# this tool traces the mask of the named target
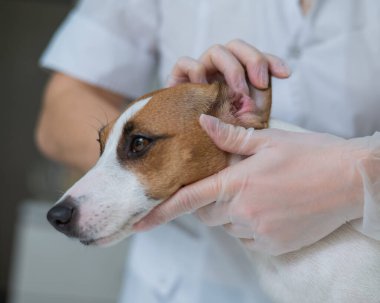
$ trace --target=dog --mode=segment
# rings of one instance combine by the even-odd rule
[[[99,133],[101,155],[96,165],[81,179],[69,189],[48,213],[48,220],[56,229],[70,237],[76,238],[85,245],[109,245],[119,241],[131,234],[133,225],[145,216],[156,206],[184,186],[216,173],[236,161],[236,156],[219,150],[198,124],[200,114],[213,115],[228,123],[258,130],[269,127],[295,131],[307,131],[293,125],[270,119],[271,99],[271,89],[261,90],[251,87],[250,97],[231,93],[225,83],[217,82],[212,84],[184,84],[150,93],[139,98],[130,105],[118,119],[102,128]],[[275,257],[252,252],[252,260],[256,265],[260,282],[263,288],[275,302],[353,302],[380,303],[380,243],[357,232],[349,224],[345,224],[333,233],[314,244],[298,251]]]

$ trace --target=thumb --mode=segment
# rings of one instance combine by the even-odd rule
[[[183,214],[193,212],[200,208],[217,200],[222,190],[222,178],[228,170],[228,167],[225,170],[189,185],[179,190],[171,197],[157,206],[144,218],[133,226],[133,231],[144,231],[168,222]]]
[[[200,124],[205,131],[214,142],[219,148],[230,153],[249,156],[255,153],[263,142],[265,138],[252,128],[246,129],[243,127],[224,123],[219,119],[215,117],[203,114],[202,113],[199,120]]]

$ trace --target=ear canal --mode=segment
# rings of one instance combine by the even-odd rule
[[[219,92],[217,98],[209,112],[223,121],[230,124],[239,125],[248,128],[262,129],[268,127],[269,123],[272,99],[271,96],[271,87],[270,82],[267,89],[258,89],[250,85],[250,96],[234,92],[224,83],[219,83]]]

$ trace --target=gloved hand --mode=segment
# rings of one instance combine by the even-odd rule
[[[240,239],[249,249],[275,255],[293,251],[313,243],[332,232],[347,221],[363,216],[363,190],[361,176],[356,164],[359,159],[366,158],[368,151],[360,145],[355,145],[356,140],[346,140],[331,135],[314,133],[296,133],[272,129],[257,131],[225,124],[213,117],[201,116],[200,122],[202,126],[218,147],[228,152],[245,156],[246,158],[214,175],[183,188],[168,200],[157,207],[144,219],[134,227],[136,231],[144,230],[169,221],[182,214],[195,211],[200,220],[210,226],[222,225],[229,234]]]
[[[237,39],[231,41],[225,45],[214,45],[204,52],[201,57],[197,60],[187,57],[181,57],[176,63],[168,80],[167,86],[174,86],[181,83],[191,82],[194,83],[210,83],[216,80],[222,79],[226,82],[233,92],[245,95],[249,95],[249,88],[247,82],[247,78],[253,87],[264,89],[268,87],[270,75],[277,78],[288,78],[291,73],[290,69],[283,60],[271,54],[263,53],[251,45],[241,40]]]

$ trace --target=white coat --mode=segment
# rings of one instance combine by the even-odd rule
[[[298,0],[156,0],[86,0],[79,3],[58,31],[42,58],[42,66],[65,73],[98,86],[132,97],[136,97],[150,90],[157,79],[163,85],[178,57],[186,55],[196,58],[211,45],[217,43],[223,44],[235,38],[242,39],[265,51],[286,59],[293,71],[292,76],[286,80],[273,80],[273,116],[314,131],[327,132],[347,138],[371,135],[380,129],[380,87],[378,77],[380,73],[380,2],[376,0],[316,0],[313,8],[306,17],[302,15]],[[120,302],[193,302],[201,303],[218,302],[268,302],[255,285],[254,269],[239,243],[219,229],[204,227],[190,216],[186,216],[179,220],[135,237],[127,266],[126,279]],[[380,240],[380,181],[376,186],[370,183],[366,184],[367,195],[364,219],[357,222],[357,227],[361,232]]]

